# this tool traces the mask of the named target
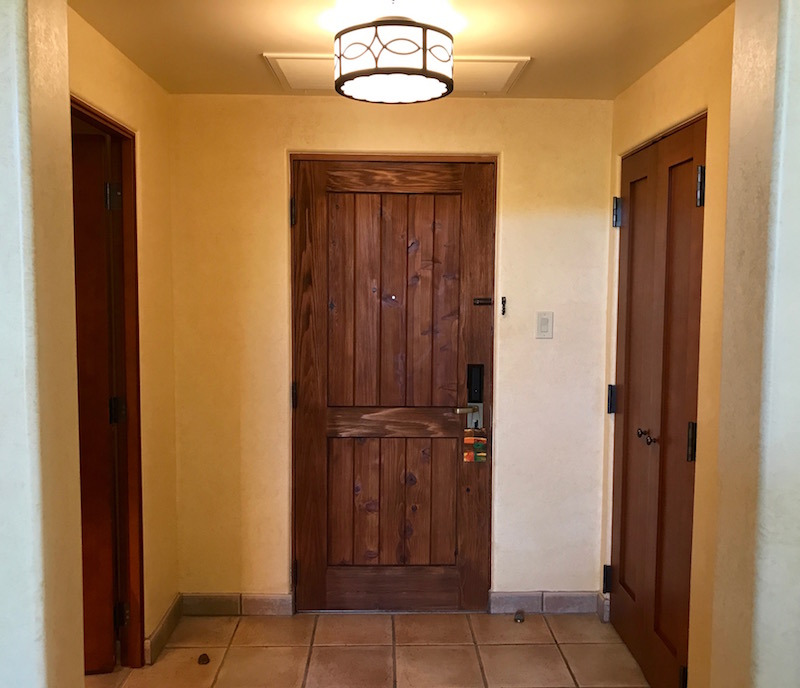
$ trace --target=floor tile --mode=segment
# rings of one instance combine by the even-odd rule
[[[392,618],[388,615],[351,614],[347,615],[328,615],[324,614],[319,616],[313,644],[322,646],[345,645],[368,645],[375,646],[392,644]]]
[[[571,688],[575,685],[565,662],[556,645],[517,645],[507,646],[493,645],[479,647],[488,683],[489,688]]]
[[[575,614],[565,614],[563,615],[548,615],[547,620],[558,643],[622,643],[621,639],[611,624],[602,623],[596,614],[581,615]]]
[[[319,647],[315,646],[312,651],[306,688],[391,688],[393,683],[393,663],[391,647]]]
[[[223,662],[214,688],[301,688],[307,662],[309,649],[305,647],[232,647],[228,651]]]
[[[471,615],[470,619],[477,643],[482,644],[510,645],[517,644],[551,644],[555,642],[543,616],[539,615],[526,615],[524,623],[515,623],[513,615],[496,615],[483,614],[479,615]]]
[[[560,646],[581,688],[632,688],[646,687],[647,683],[638,665],[626,647],[621,644],[568,644]]]
[[[154,665],[132,671],[123,688],[211,688],[225,653],[223,648],[201,648],[199,649],[168,649],[163,651]],[[204,652],[210,657],[210,663],[203,665],[198,664],[198,656]]]
[[[427,645],[436,644],[447,645],[472,644],[473,641],[466,615],[460,614],[423,614],[419,615],[396,615],[395,620],[395,636],[397,645]]]
[[[189,647],[227,647],[236,628],[238,617],[194,617],[186,616],[181,619],[167,642],[166,648]]]
[[[468,646],[401,646],[396,648],[397,658],[397,688],[483,688],[483,681],[474,645]]]
[[[119,688],[128,676],[131,670],[127,668],[116,667],[113,673],[90,675],[85,676],[85,688]]]
[[[305,646],[310,645],[315,619],[314,615],[298,615],[294,616],[284,616],[242,617],[233,638],[232,645],[237,646]]]

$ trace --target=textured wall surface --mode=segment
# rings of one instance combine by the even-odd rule
[[[145,633],[150,635],[178,592],[177,522],[173,320],[169,98],[168,94],[109,43],[71,9],[69,13],[70,66],[70,89],[74,95],[125,126],[136,134],[138,273],[139,287],[141,413],[144,548]]]
[[[289,590],[291,438],[289,394],[291,356],[289,215],[289,152],[481,153],[500,154],[496,294],[509,297],[508,316],[496,320],[496,406],[493,523],[493,590],[597,590],[600,539],[606,295],[607,290],[609,154],[611,103],[590,101],[489,101],[454,99],[412,109],[371,106],[334,98],[175,96],[173,201],[181,589],[189,592],[232,591],[284,593]],[[548,341],[534,339],[537,310],[555,311],[555,339]]]
[[[71,159],[67,63],[67,13],[65,0],[11,0],[0,5],[0,260],[0,440],[0,588],[0,686],[78,688],[83,686],[81,549],[71,181]]]

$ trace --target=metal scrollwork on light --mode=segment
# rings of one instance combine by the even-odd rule
[[[453,36],[442,29],[401,18],[386,18],[348,28],[336,34],[334,46],[335,68],[335,88],[340,94],[358,100],[381,103],[408,103],[429,101],[449,95],[453,89]]]

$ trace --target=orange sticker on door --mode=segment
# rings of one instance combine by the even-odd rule
[[[463,452],[463,461],[470,463],[483,463],[487,462],[487,434],[485,429],[468,429],[464,431]]]

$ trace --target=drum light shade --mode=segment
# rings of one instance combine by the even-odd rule
[[[337,34],[334,43],[335,69],[335,87],[338,93],[356,100],[378,103],[415,103],[433,100],[449,95],[453,90],[453,36],[442,29],[403,18],[385,18],[345,29]]]

